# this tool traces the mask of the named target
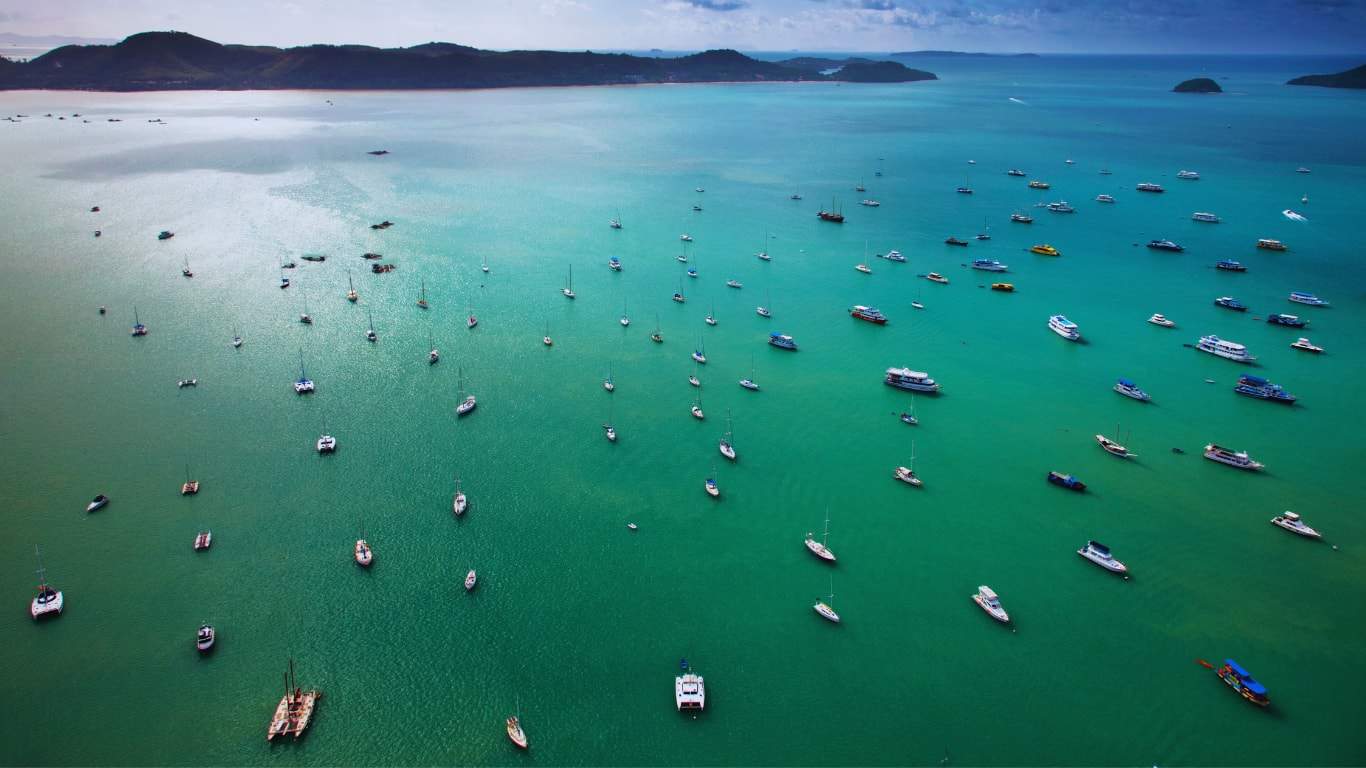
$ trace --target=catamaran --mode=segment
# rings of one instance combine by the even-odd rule
[[[30,610],[31,617],[36,621],[44,616],[53,615],[60,615],[63,609],[63,595],[61,591],[55,590],[46,582],[45,569],[42,564],[40,550],[35,544],[35,557],[38,563],[38,567],[36,573],[38,577],[37,594],[31,601]]]
[[[293,385],[297,394],[313,393],[315,390],[314,382],[307,378],[304,366],[303,359],[302,350],[300,350],[300,377]]]
[[[181,495],[193,495],[198,493],[200,484],[198,480],[191,479],[189,467],[187,462],[186,467],[186,482],[182,484],[181,491]]]
[[[148,332],[146,325],[142,324],[140,321],[136,307],[134,305],[135,322],[133,326],[132,325],[131,335],[135,337],[145,336]]]

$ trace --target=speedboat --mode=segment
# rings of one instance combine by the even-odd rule
[[[823,618],[834,623],[840,623],[841,619],[837,612],[830,606],[824,602],[819,600],[813,605],[813,609]]]
[[[1193,221],[1208,223],[1220,223],[1221,219],[1215,214],[1207,212],[1194,212],[1191,217]]]
[[[1298,291],[1292,291],[1288,297],[1289,301],[1306,305],[1322,307],[1331,305],[1328,302],[1311,293]]]
[[[1008,271],[1008,266],[998,261],[989,259],[975,259],[971,264],[971,268],[977,270],[993,272],[1004,272]]]
[[[949,245],[956,246],[966,246],[970,243],[953,236],[949,236],[951,237],[946,238],[944,242]]]
[[[679,239],[684,242],[692,242],[693,240],[692,236],[686,233],[680,235]]]
[[[87,505],[86,510],[88,513],[96,511],[106,506],[109,502],[109,498],[103,494],[99,494]]]
[[[477,402],[474,395],[469,395],[456,407],[455,412],[457,416],[464,416],[476,408]]]
[[[1113,390],[1125,396],[1141,401],[1146,402],[1151,400],[1150,396],[1129,379],[1121,378],[1115,383]]]
[[[860,205],[867,207],[880,207],[880,202],[876,200],[872,199],[865,199],[860,202]]]
[[[1180,252],[1184,251],[1184,247],[1170,240],[1164,239],[1156,239],[1149,241],[1147,247],[1151,249],[1175,252]]]
[[[207,530],[198,532],[194,540],[192,547],[194,551],[201,551],[209,549],[212,544],[212,532]]]
[[[708,495],[714,498],[719,498],[719,488],[716,479],[710,477],[705,479],[705,490]]]
[[[1083,548],[1077,550],[1079,555],[1088,560],[1111,572],[1121,574],[1127,574],[1127,566],[1114,558],[1108,547],[1091,539]]]
[[[1271,324],[1297,328],[1302,328],[1309,323],[1295,315],[1280,313],[1274,313],[1267,316],[1266,321]]]
[[[905,263],[906,259],[903,254],[897,250],[890,250],[885,254],[881,254],[880,257],[890,261],[901,263]]]
[[[1051,189],[1049,183],[1037,180],[1032,180],[1028,183],[1028,187],[1032,189],[1045,190]]]
[[[768,343],[772,346],[782,349],[797,351],[797,346],[792,336],[775,332],[772,332]]]
[[[1195,348],[1220,357],[1242,363],[1253,363],[1257,358],[1248,354],[1245,345],[1221,339],[1214,335],[1208,335],[1200,338]]]
[[[739,381],[739,385],[742,387],[752,391],[759,391],[760,388],[758,384],[749,378],[744,378]]]
[[[691,710],[702,711],[705,706],[705,686],[703,677],[691,672],[675,677],[675,688],[676,706],[678,711]]]
[[[521,749],[528,749],[528,741],[526,736],[520,725],[518,716],[515,715],[508,718],[506,722],[506,730],[508,737],[515,745]]]
[[[1161,193],[1165,190],[1158,184],[1146,182],[1136,184],[1136,190],[1139,191],[1153,193]]]
[[[1220,297],[1214,300],[1214,305],[1241,312],[1247,310],[1247,306],[1243,304],[1233,297],[1226,296]]]
[[[1243,272],[1247,271],[1247,267],[1240,262],[1233,260],[1225,259],[1216,262],[1215,268],[1219,270],[1237,272]]]
[[[1282,241],[1264,238],[1257,240],[1256,247],[1260,249],[1276,251],[1285,251],[1289,249]]]
[[[1266,688],[1256,680],[1244,669],[1232,659],[1225,659],[1224,665],[1217,670],[1218,677],[1250,703],[1262,707],[1267,707],[1270,703]]]
[[[925,279],[934,282],[942,284],[949,284],[949,279],[936,272],[931,272],[925,275]]]
[[[1293,348],[1311,352],[1317,354],[1323,352],[1323,348],[1313,344],[1310,340],[1305,337],[1300,337],[1290,345]]]
[[[354,558],[356,563],[363,567],[369,567],[373,561],[373,553],[367,543],[364,539],[359,539],[355,542],[354,551]]]
[[[1321,533],[1304,523],[1298,513],[1287,511],[1282,514],[1272,518],[1270,522],[1274,525],[1301,536],[1317,539],[1321,538]]]
[[[1055,247],[1048,244],[1037,244],[1029,248],[1030,252],[1035,254],[1056,257],[1061,255],[1059,251]]]
[[[1130,453],[1126,447],[1100,434],[1096,434],[1095,438],[1098,444],[1108,453],[1123,458],[1131,458],[1137,455]]]
[[[1065,201],[1054,202],[1049,203],[1045,206],[1046,210],[1056,213],[1075,213],[1075,208]]]
[[[923,484],[920,478],[915,475],[912,469],[902,466],[898,466],[894,471],[894,477],[899,480],[912,486],[919,487]]]
[[[1195,171],[1185,170],[1181,170],[1176,174],[1176,178],[1186,180],[1197,180],[1200,178],[1200,174]]]
[[[1251,471],[1257,471],[1262,469],[1264,465],[1251,459],[1247,452],[1241,452],[1219,446],[1215,444],[1209,444],[1205,446],[1204,453],[1205,458],[1234,467]]]
[[[851,316],[874,324],[882,325],[887,322],[886,316],[880,311],[874,307],[862,305],[855,305],[850,310]]]
[[[1154,313],[1148,320],[1149,323],[1168,328],[1175,327],[1175,323],[1159,313]]]
[[[1014,292],[1014,285],[1011,283],[1001,282],[991,283],[991,290],[1001,292]]]
[[[1026,214],[1017,212],[1011,214],[1010,219],[1013,222],[1029,224],[1033,222],[1033,218]]]
[[[1064,474],[1054,471],[1050,471],[1046,477],[1049,483],[1071,490],[1080,492],[1085,490],[1086,484],[1070,474]]]
[[[912,391],[937,393],[941,386],[926,373],[912,370],[908,368],[887,368],[885,374],[884,383],[895,388]]]
[[[1302,222],[1307,222],[1308,220],[1305,215],[1292,209],[1284,209],[1282,212],[1283,216],[1293,221]]]
[[[609,258],[608,265],[610,270],[617,271],[621,271],[622,267],[619,257],[613,256]]]
[[[991,617],[1002,623],[1010,623],[1010,617],[1001,604],[998,596],[989,586],[981,585],[976,594],[972,595],[972,599]]]
[[[872,270],[865,264],[860,263],[855,266],[856,270],[866,274],[871,274]]]
[[[743,288],[743,284],[739,281],[734,279],[731,279],[726,282],[727,287],[738,289]]]
[[[196,639],[196,648],[199,653],[204,654],[210,652],[214,646],[216,638],[215,630],[213,626],[206,624],[198,628]]]
[[[333,436],[324,434],[319,437],[316,442],[316,451],[321,454],[326,453],[331,453],[335,451],[337,446],[337,439]]]
[[[1286,404],[1293,404],[1297,398],[1277,385],[1260,376],[1244,375],[1238,381],[1234,389],[1236,393],[1258,399],[1269,400]]]
[[[1051,316],[1048,322],[1048,327],[1056,333],[1069,341],[1078,341],[1081,337],[1078,327],[1075,323],[1069,320],[1064,316],[1060,314]]]
[[[464,582],[464,587],[466,591],[472,590],[476,584],[477,580],[476,570],[472,569],[467,573]]]
[[[1027,174],[1023,170],[1017,169],[1009,169],[1006,173],[1006,175],[1014,177],[1023,177]]]
[[[1115,199],[1112,195],[1106,194],[1098,194],[1096,198],[1095,198],[1097,202],[1105,203],[1109,203],[1111,204],[1115,203]]]

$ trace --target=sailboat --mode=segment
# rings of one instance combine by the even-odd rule
[[[236,327],[234,327],[234,334],[232,342],[232,346],[239,349],[243,342],[242,338],[238,332]]]
[[[733,444],[733,434],[730,411],[728,409],[727,418],[727,429],[719,443],[719,449],[721,454],[731,461],[735,461],[738,457]]]
[[[701,382],[697,375],[699,369],[695,363],[693,372],[689,375],[688,379],[691,386],[696,387],[701,387]]]
[[[915,415],[914,394],[911,394],[911,406],[909,412],[902,412],[899,417],[901,421],[909,425],[918,425],[918,420]]]
[[[704,319],[708,325],[715,326],[717,322],[714,316],[714,302],[713,302],[710,310]]]
[[[656,328],[651,335],[651,341],[658,343],[662,343],[663,339],[660,328],[659,317],[657,312],[657,318]]]
[[[615,384],[612,375],[612,370],[609,362],[609,368],[607,376],[603,383],[603,388],[610,393],[615,390]]]
[[[894,472],[894,476],[898,479],[912,486],[919,487],[922,485],[922,481],[914,473],[913,468],[915,456],[914,441],[912,441],[912,452],[910,462],[911,467],[898,466]]]
[[[466,397],[463,378],[463,368],[459,369],[458,380],[459,394],[461,401],[457,406],[455,412],[458,417],[463,416],[474,410],[477,404],[476,397],[471,394]]]
[[[813,608],[820,616],[834,623],[840,623],[840,616],[835,611],[832,606],[833,602],[833,576],[831,576],[831,590],[828,598],[829,603],[822,601],[818,599]]]
[[[547,319],[546,326],[546,332],[543,338],[543,344],[548,347],[553,345],[553,342],[549,333],[549,323]]]
[[[883,177],[883,172],[882,168],[883,166],[883,158],[878,158],[878,168],[875,172],[875,177]]]
[[[771,312],[767,305],[771,303],[771,296],[769,291],[766,287],[766,305],[763,305],[756,307],[756,314],[762,317],[769,318],[771,317]]]
[[[287,289],[290,285],[290,278],[284,276],[283,271],[283,263],[282,263],[279,270],[280,278],[280,289]]]
[[[191,278],[195,275],[191,270],[188,264],[188,259],[186,256],[182,270],[182,275],[187,278]]]
[[[313,320],[309,312],[305,293],[303,296],[304,311],[299,315],[299,321],[301,324],[312,325]]]
[[[619,321],[622,327],[628,327],[631,321],[630,320],[627,311],[627,305],[625,299],[623,301],[623,312]]]
[[[454,515],[458,517],[463,515],[467,509],[467,499],[461,488],[461,482],[458,476],[456,478],[456,489],[453,498],[452,507]]]
[[[836,556],[828,547],[829,519],[828,507],[827,509],[823,539],[819,542],[814,539],[812,533],[809,531],[804,542],[807,549],[820,558],[829,562],[836,562]]]
[[[715,464],[713,463],[710,474],[705,481],[705,489],[708,495],[714,498],[719,498],[720,493],[716,478],[717,474]]]
[[[984,216],[984,228],[982,232],[976,235],[976,239],[980,241],[991,240],[990,227],[987,218]]]
[[[439,351],[435,346],[431,335],[429,332],[429,351],[428,356],[429,364],[436,364],[439,360]]]
[[[678,291],[673,294],[672,300],[678,303],[686,303],[686,297],[683,291],[682,279],[680,277]]]
[[[577,296],[572,289],[572,263],[569,267],[568,272],[567,285],[562,289],[562,293],[566,298],[573,299]]]
[[[772,257],[768,252],[769,233],[766,229],[763,243],[760,251],[756,255],[758,259],[765,261],[771,261]]]
[[[751,377],[740,379],[739,384],[742,387],[752,391],[759,391],[760,387],[754,380],[754,359],[752,355]]]
[[[322,433],[316,442],[316,449],[319,454],[325,454],[334,452],[337,447],[337,442],[336,438],[328,433],[326,422],[324,416],[323,423],[323,429]]]
[[[690,410],[693,416],[699,420],[706,418],[701,407],[700,393],[695,396],[695,401]]]
[[[481,271],[487,274],[490,270],[487,262],[487,258],[488,257],[484,256],[481,261]]]
[[[377,341],[377,335],[373,327],[373,317],[371,312],[368,312],[369,322],[369,326],[366,335],[367,340],[373,343]]]
[[[63,608],[63,595],[61,591],[55,590],[46,582],[45,569],[42,564],[40,550],[35,544],[35,555],[38,565],[36,572],[38,577],[37,594],[31,601],[30,612],[31,616],[35,621],[46,615],[56,614],[60,615]]]
[[[417,301],[417,306],[423,309],[427,309],[429,305],[425,295],[425,280],[421,281],[420,297]]]
[[[181,492],[182,495],[191,495],[196,494],[199,490],[199,481],[191,479],[189,467],[187,462],[186,467],[186,482],[182,485]]]
[[[868,241],[865,239],[864,260],[855,267],[856,270],[866,274],[871,274],[872,272],[871,268],[867,265],[867,260],[866,258],[868,246]]]
[[[699,364],[706,364],[707,360],[705,352],[704,340],[699,336],[699,348],[694,351],[691,356],[694,361]]]
[[[354,558],[356,563],[362,567],[369,567],[373,561],[373,552],[367,542],[364,538],[360,538],[355,542],[354,549]]]
[[[611,402],[609,400],[609,417],[606,423],[602,425],[606,439],[610,442],[615,443],[617,439],[617,433],[613,425],[612,412],[613,410]]]
[[[355,289],[350,271],[348,269],[348,284],[349,288],[345,298],[350,302],[355,303],[358,299],[358,294]]]
[[[467,325],[467,329],[472,329],[478,324],[478,320],[472,309],[472,306],[468,307]]]
[[[616,216],[609,220],[609,227],[613,229],[618,230],[622,229],[622,223],[620,215],[618,211]]]
[[[143,324],[140,321],[136,307],[134,305],[135,322],[133,326],[132,325],[131,336],[138,337],[147,335],[148,331],[147,327]]]
[[[314,392],[314,382],[307,378],[304,366],[302,351],[300,349],[300,378],[293,384],[296,393],[301,394]]]

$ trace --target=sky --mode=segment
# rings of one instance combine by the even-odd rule
[[[221,42],[288,46],[313,43],[359,43],[389,47],[439,40],[495,49],[528,48],[615,50],[693,50],[724,47],[753,51],[894,51],[936,49],[995,52],[1131,53],[1366,53],[1366,0],[226,0],[0,0],[0,33],[118,39],[138,31],[175,29]]]

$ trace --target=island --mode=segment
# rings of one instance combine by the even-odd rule
[[[381,48],[358,45],[312,45],[291,48],[222,44],[182,32],[143,32],[111,45],[66,45],[26,62],[0,61],[0,90],[31,89],[111,91],[293,89],[438,89],[686,83],[830,81],[853,82],[909,82],[937,79],[933,74],[888,61],[829,60],[834,66],[787,65],[751,58],[733,50],[712,50],[676,57],[533,50],[494,51],[438,41],[405,48]]]
[[[1223,93],[1222,88],[1213,79],[1201,77],[1185,80],[1174,87],[1172,92],[1183,93]]]
[[[1315,75],[1309,75],[1298,77],[1288,81],[1287,85],[1305,85],[1335,88],[1358,89],[1366,89],[1366,64],[1346,71],[1333,74]]]
[[[897,62],[884,60],[880,61],[863,58],[851,58],[839,59],[816,57],[796,57],[775,62],[782,66],[810,73],[828,73],[831,78],[849,82],[873,83],[878,82],[908,82],[939,79],[935,74],[921,70],[909,68]]]

